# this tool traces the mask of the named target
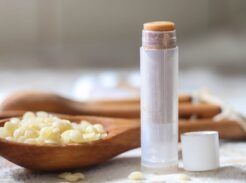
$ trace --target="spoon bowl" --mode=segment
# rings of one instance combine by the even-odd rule
[[[18,165],[28,169],[46,171],[54,171],[71,169],[90,166],[101,163],[116,156],[117,155],[140,146],[140,125],[139,120],[128,120],[116,118],[110,118],[86,116],[57,115],[60,117],[78,123],[82,120],[86,120],[93,124],[98,123],[102,124],[106,130],[108,134],[105,138],[98,140],[79,144],[59,145],[55,145],[43,144],[45,145],[28,144],[10,141],[0,138],[0,155],[10,161]],[[0,126],[3,126],[8,119],[4,119],[0,121]]]

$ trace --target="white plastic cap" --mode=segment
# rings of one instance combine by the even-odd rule
[[[214,131],[198,131],[196,132],[190,132],[182,134],[181,136],[182,152],[184,169],[190,171],[204,171],[213,170],[219,168],[219,143],[218,132]]]

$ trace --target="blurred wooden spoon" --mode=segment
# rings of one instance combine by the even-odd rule
[[[38,111],[43,110],[49,112],[65,114],[87,115],[104,116],[110,117],[131,118],[140,118],[140,106],[139,99],[125,100],[98,101],[82,102],[71,100],[67,98],[63,97],[59,95],[47,92],[29,91],[25,91],[23,92],[18,92],[11,95],[3,101],[1,107],[1,111]],[[191,116],[196,116],[204,118],[208,118],[214,116],[220,112],[220,107],[218,106],[207,104],[191,104],[191,96],[187,95],[179,95],[179,114],[180,118],[187,118]]]

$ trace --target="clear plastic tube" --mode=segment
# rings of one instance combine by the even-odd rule
[[[169,31],[165,36],[161,36],[162,41],[158,41],[151,39],[146,39],[145,30],[142,35],[145,36],[143,40],[143,45],[140,50],[141,89],[141,146],[142,166],[147,168],[164,169],[171,167],[176,167],[178,163],[178,97],[177,93],[178,73],[178,47],[177,49],[176,44],[175,30],[171,35]],[[147,43],[157,43],[160,45],[150,44],[145,44]],[[160,39],[156,35],[154,38]],[[162,33],[157,32],[158,36]],[[163,31],[162,34],[166,34]],[[164,41],[166,38],[167,42]],[[173,42],[175,39],[175,44]]]

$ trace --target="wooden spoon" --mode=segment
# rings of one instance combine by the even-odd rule
[[[80,122],[82,120],[87,120],[93,123],[101,123],[106,129],[108,133],[108,136],[100,140],[81,144],[65,145],[38,145],[28,144],[13,142],[2,139],[0,139],[0,155],[12,162],[18,165],[32,170],[53,171],[71,169],[89,166],[97,164],[103,162],[116,156],[117,155],[129,150],[140,146],[140,124],[138,120],[132,120],[129,122],[128,120],[120,119],[96,117],[78,116],[80,117],[64,115],[60,115],[60,117],[76,122]],[[0,121],[1,126],[8,120],[4,120]]]
[[[76,122],[80,122],[82,120],[86,120],[92,123],[101,123],[106,129],[109,135],[105,138],[100,140],[87,143],[70,145],[36,145],[13,142],[4,140],[0,138],[0,155],[12,162],[18,165],[29,169],[47,171],[53,171],[71,169],[99,164],[116,156],[117,155],[140,146],[140,125],[139,120],[132,120],[112,118],[80,116],[58,115],[59,117]],[[221,138],[230,139],[241,139],[246,137],[245,132],[237,122],[233,121],[227,121],[215,122],[210,119],[205,119],[201,120],[188,121],[182,120],[179,123],[179,134],[186,132],[194,131],[213,130],[218,131]],[[3,126],[8,119],[0,120],[0,126]]]
[[[2,103],[1,110],[4,111],[38,111],[43,110],[49,112],[65,114],[87,115],[104,116],[110,117],[131,118],[140,118],[140,107],[138,99],[132,100],[108,101],[82,102],[75,101],[58,95],[46,92],[24,91],[26,92],[18,92],[10,96]],[[196,116],[202,118],[209,118],[214,116],[218,114],[221,110],[219,106],[208,104],[193,104],[189,103],[191,100],[191,96],[185,95],[181,95],[179,98],[179,118],[188,118],[192,116]]]

